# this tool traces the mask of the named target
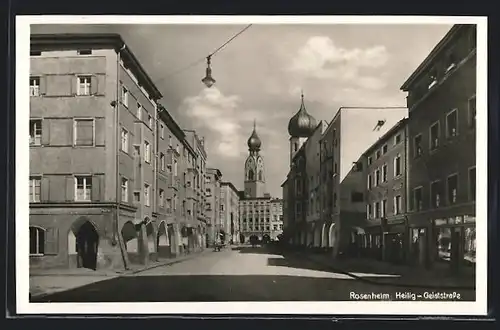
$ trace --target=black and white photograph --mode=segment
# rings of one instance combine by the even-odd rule
[[[16,31],[16,290],[18,313],[97,314],[105,313],[204,314],[283,314],[486,315],[487,275],[487,21],[485,17],[341,16],[47,16],[17,16]]]

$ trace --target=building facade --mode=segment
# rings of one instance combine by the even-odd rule
[[[30,82],[30,267],[57,268],[68,267],[96,269],[109,268],[127,268],[136,263],[144,264],[159,258],[174,257],[181,253],[183,224],[196,225],[188,220],[181,206],[185,195],[185,188],[180,179],[184,170],[186,154],[194,155],[192,151],[181,152],[186,144],[185,135],[158,101],[162,96],[138,61],[119,35],[111,34],[31,35]]]
[[[221,186],[222,174],[220,170],[215,168],[207,168],[205,191],[206,201],[205,210],[210,230],[209,230],[207,239],[209,240],[210,244],[213,244],[218,236],[220,236],[223,242],[227,242],[228,234],[221,221],[220,211],[221,199]]]
[[[355,238],[360,255],[402,264],[406,258],[408,239],[407,214],[407,183],[408,177],[407,166],[408,134],[407,117],[399,122],[370,147],[366,151],[362,156],[357,165],[360,171],[364,172],[364,181],[367,187],[364,189],[366,206],[366,220],[362,228],[362,233]],[[359,199],[363,198],[360,194]]]
[[[285,230],[287,241],[306,247],[332,251],[334,256],[352,251],[355,244],[355,235],[351,232],[360,229],[366,210],[360,211],[361,207],[365,208],[364,197],[365,189],[360,184],[363,180],[362,170],[353,170],[353,164],[357,164],[364,151],[385,133],[392,126],[407,115],[406,108],[398,107],[340,108],[328,125],[322,122],[316,126],[316,121],[305,109],[303,96],[299,111],[290,120],[288,128],[290,136],[290,170],[283,185],[286,210],[286,223],[290,228]],[[366,127],[361,135],[360,127]]]
[[[239,243],[240,226],[239,215],[239,195],[238,191],[235,187],[231,182],[221,182],[220,197],[220,221],[221,227],[228,235],[228,242],[235,244]]]
[[[409,192],[410,260],[416,264],[428,266],[450,265],[458,269],[463,265],[475,264],[475,246],[476,146],[476,25],[454,25],[403,85],[401,89],[408,93],[407,100],[409,111]]]

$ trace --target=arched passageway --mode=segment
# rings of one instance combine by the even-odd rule
[[[131,221],[127,221],[123,226],[121,232],[122,237],[126,247],[128,258],[131,263],[140,263],[139,252],[139,248],[138,237],[136,227]]]
[[[150,219],[146,217],[145,219],[145,223],[147,246],[147,254],[149,259],[155,260],[156,258],[156,237],[153,223]]]
[[[329,231],[329,248],[333,248],[334,247],[336,238],[335,233],[335,225],[333,222],[330,226]]]
[[[321,247],[322,227],[319,223],[316,223],[314,227],[314,241],[313,246],[317,248],[320,247]]]
[[[158,257],[163,258],[167,258],[171,257],[171,247],[170,249],[171,242],[168,234],[167,227],[167,226],[164,221],[162,221],[159,226],[157,236],[157,245]]]
[[[73,227],[70,233],[74,235],[75,239],[75,250],[77,259],[76,262],[76,266],[79,268],[86,268],[96,270],[97,268],[97,256],[98,252],[99,236],[96,229],[93,224],[89,221],[85,219],[81,225]]]
[[[322,226],[321,239],[321,247],[323,248],[327,248],[328,246],[328,228],[326,223],[325,222]]]

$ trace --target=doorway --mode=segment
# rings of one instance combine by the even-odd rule
[[[97,261],[98,243],[99,239],[98,234],[93,225],[90,222],[86,221],[79,227],[76,237],[77,266],[77,268],[86,268],[96,270],[97,266]]]

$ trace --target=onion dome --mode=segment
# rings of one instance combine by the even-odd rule
[[[299,110],[290,120],[288,126],[288,131],[291,137],[309,137],[314,131],[317,125],[316,119],[307,112],[304,103],[304,96],[302,93],[301,98],[301,105]]]
[[[247,144],[249,148],[250,151],[259,151],[261,146],[261,141],[256,132],[256,124],[254,119],[254,125],[252,133],[247,142]]]

